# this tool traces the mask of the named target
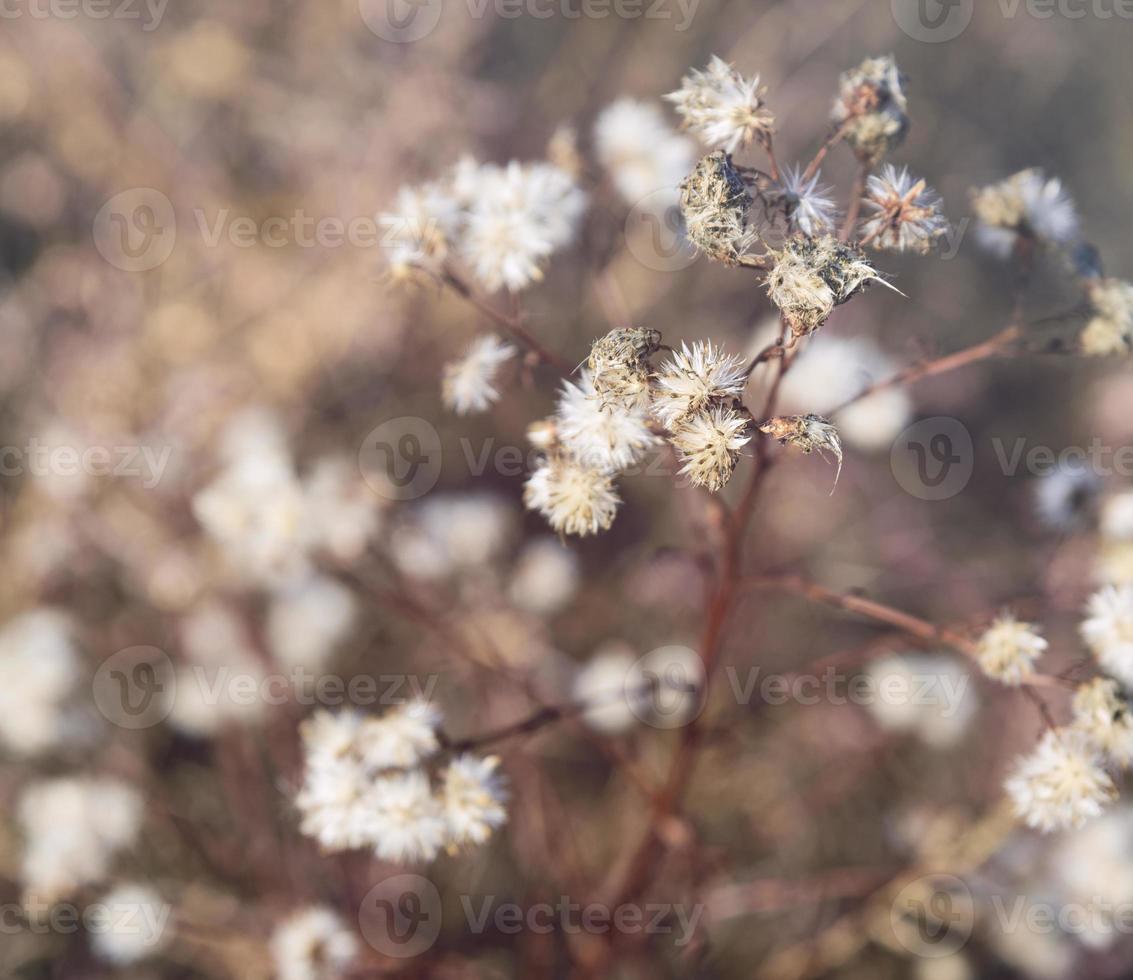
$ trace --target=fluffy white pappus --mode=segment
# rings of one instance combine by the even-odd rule
[[[620,99],[604,109],[595,121],[594,136],[596,155],[626,203],[633,205],[655,194],[659,199],[658,204],[676,206],[679,196],[679,185],[696,161],[696,148],[692,141],[676,132],[665,120],[658,106],[631,99]]]
[[[349,634],[355,622],[357,602],[351,590],[335,580],[325,576],[315,575],[295,582],[273,595],[267,614],[266,634],[269,647],[275,659],[285,667],[300,667],[317,670],[326,664],[338,646]]]
[[[548,163],[523,164],[513,160],[505,167],[483,166],[478,173],[479,186],[469,209],[462,244],[463,253],[481,284],[491,292],[505,288],[515,293],[541,279],[547,261],[553,253],[573,243],[586,203],[586,196],[569,174]]]
[[[0,741],[18,755],[29,756],[52,749],[65,739],[67,728],[66,702],[74,687],[79,671],[79,661],[75,650],[70,619],[60,610],[42,607],[21,614],[6,622],[0,630]]]
[[[135,883],[125,883],[119,885],[99,899],[98,904],[107,910],[103,927],[91,932],[92,951],[101,959],[112,964],[123,966],[138,962],[158,953],[167,945],[170,937],[167,927],[172,908],[151,886]]]
[[[914,735],[931,748],[945,749],[957,744],[968,730],[978,708],[977,696],[966,668],[951,657],[927,655],[891,655],[872,661],[866,671],[870,713],[885,730]]]
[[[1100,816],[1104,808],[1117,796],[1114,784],[1104,769],[1099,750],[1083,732],[1067,729],[1056,729],[1046,733],[1032,753],[1019,760],[1005,787],[1017,814],[1030,827],[1047,832],[1081,827],[1087,820]]]
[[[905,167],[898,168],[886,163],[880,173],[869,177],[865,202],[866,207],[872,214],[861,227],[861,236],[876,248],[927,254],[941,238],[948,234],[950,226],[941,209],[941,200],[938,194],[921,179],[914,178]]]
[[[384,231],[383,241],[388,249],[388,261],[391,273],[396,278],[401,278],[419,269],[436,274],[450,249],[459,228],[461,217],[461,207],[455,196],[441,184],[436,182],[400,188],[390,210],[378,214],[378,224]]]
[[[620,643],[603,645],[575,675],[572,687],[572,696],[575,701],[586,706],[581,716],[585,723],[600,733],[610,735],[623,733],[633,728],[638,722],[641,714],[635,711],[630,699],[636,694],[627,683],[637,658],[631,649]]]
[[[1133,688],[1133,585],[1107,585],[1092,595],[1087,604],[1086,615],[1079,628],[1082,638],[1104,671],[1128,688]]]
[[[865,337],[847,338],[827,332],[809,337],[783,381],[780,390],[779,409],[787,414],[813,413],[826,417],[835,424],[843,440],[860,451],[871,452],[889,451],[894,440],[911,421],[913,406],[908,392],[901,386],[886,388],[860,399],[835,413],[835,409],[855,398],[870,385],[894,375],[900,366],[873,341]],[[752,347],[753,355],[772,343],[780,333],[778,320],[759,331]],[[764,364],[755,370],[762,383],[767,384],[771,374]]]
[[[369,816],[369,834],[376,855],[381,859],[400,864],[432,861],[448,841],[448,826],[443,806],[434,795],[427,775],[418,769],[401,772],[391,772],[376,779],[366,794]]]
[[[705,70],[693,70],[683,78],[680,89],[664,97],[673,104],[685,127],[695,133],[706,145],[732,153],[758,139],[766,139],[773,132],[774,116],[765,106],[759,75],[747,79],[718,56],[713,56]]]
[[[1078,688],[1073,701],[1074,722],[1072,727],[1086,734],[1115,766],[1126,768],[1133,764],[1133,715],[1128,701],[1117,682],[1108,678],[1096,678]]]
[[[690,347],[683,343],[680,351],[675,351],[656,373],[654,380],[652,411],[655,417],[669,430],[675,429],[685,417],[702,412],[715,402],[742,397],[747,378],[744,362],[739,356],[725,354],[722,348],[713,345],[711,341],[697,341]]]
[[[1093,314],[1080,335],[1080,345],[1083,355],[1103,357],[1128,354],[1133,348],[1133,284],[1121,280],[1104,278],[1090,281],[1086,287]]]
[[[467,415],[485,412],[500,399],[500,392],[496,384],[500,368],[516,354],[516,347],[491,334],[476,339],[462,357],[445,365],[442,380],[442,398],[446,406],[459,415]]]
[[[115,855],[135,842],[143,820],[143,801],[139,793],[126,783],[109,777],[61,777],[34,782],[23,791],[17,806],[18,819],[25,841],[21,864],[21,877],[26,895],[36,900],[51,903],[72,894],[81,887],[99,882],[109,874]]]
[[[1009,613],[1005,613],[994,621],[977,642],[975,658],[986,675],[1007,685],[1016,686],[1034,675],[1034,664],[1047,648],[1047,641],[1040,635],[1036,626],[1019,621]]]
[[[621,502],[610,475],[587,467],[565,456],[551,455],[542,460],[527,479],[524,489],[524,503],[528,509],[540,512],[556,532],[583,536],[595,534],[610,527]]]
[[[576,554],[556,538],[544,537],[528,542],[524,547],[513,569],[508,589],[509,600],[520,610],[537,615],[553,615],[567,606],[577,591],[580,578],[579,560]]]
[[[1051,880],[1062,906],[1076,905],[1097,912],[1083,917],[1082,930],[1075,930],[1075,938],[1091,949],[1108,949],[1123,935],[1122,922],[1114,922],[1113,915],[1127,903],[1133,889],[1133,812],[1128,807],[1116,807],[1076,831],[1061,836],[1054,845],[1050,858]]]
[[[1058,178],[1047,178],[1042,170],[1033,168],[1022,171],[999,183],[975,191],[972,196],[973,208],[978,220],[977,239],[984,248],[1000,258],[1010,257],[1021,235],[1055,246],[1066,246],[1076,241],[1079,234],[1078,215],[1072,198],[1067,194]]]
[[[356,737],[360,755],[365,763],[375,769],[411,767],[431,756],[439,747],[437,734],[442,718],[439,708],[424,700],[414,699],[389,711],[380,717],[367,719],[362,722]]]
[[[801,167],[795,166],[784,169],[778,191],[785,207],[790,230],[811,237],[832,233],[835,228],[838,216],[837,204],[831,195],[833,189],[821,184],[821,171],[808,178]]]
[[[726,406],[714,404],[705,411],[684,417],[671,434],[670,441],[682,465],[679,474],[688,476],[691,485],[717,492],[728,483],[738,461],[741,450],[752,438],[748,433],[750,418]]]
[[[178,666],[173,682],[162,695],[169,699],[168,722],[176,729],[187,735],[200,738],[214,735],[228,724],[255,724],[262,720],[267,705],[258,695],[267,671],[255,650],[247,630],[231,607],[219,601],[211,600],[197,605],[181,622],[181,643],[187,662]],[[248,692],[253,684],[256,691]]]
[[[437,494],[418,504],[394,530],[391,536],[390,553],[399,570],[405,575],[424,580],[435,580],[466,570],[478,569],[496,559],[508,546],[515,534],[517,513],[509,502],[495,494],[474,492],[463,494]]]
[[[297,911],[277,925],[270,940],[270,948],[278,980],[336,980],[346,974],[360,951],[358,939],[341,917],[328,907],[312,906]]]
[[[626,404],[601,397],[595,390],[591,371],[583,368],[577,384],[564,380],[556,409],[555,417],[558,439],[578,464],[601,473],[613,474],[627,469],[641,461],[647,451],[660,444],[660,439],[649,430],[647,409],[642,406]]]
[[[498,769],[500,760],[495,756],[480,757],[464,754],[451,761],[442,774],[441,800],[447,827],[448,846],[453,850],[469,844],[482,845],[507,821],[506,804],[508,797],[505,781]]]
[[[1101,480],[1098,474],[1084,465],[1072,464],[1060,464],[1054,469],[1041,475],[1034,484],[1034,505],[1036,515],[1041,523],[1052,530],[1065,531],[1085,525],[1093,513],[1101,487]]]
[[[295,574],[306,567],[305,514],[304,494],[286,449],[273,442],[248,445],[241,432],[229,432],[222,438],[232,446],[224,454],[234,456],[216,479],[192,498],[192,512],[205,530],[221,547],[228,561],[237,572],[255,584],[271,584]],[[234,420],[234,426],[243,427],[247,422],[245,417]],[[244,447],[236,454],[236,445]]]
[[[324,551],[343,563],[353,563],[361,557],[381,526],[380,498],[360,479],[357,463],[340,456],[328,456],[317,460],[303,480],[305,539],[313,548]]]

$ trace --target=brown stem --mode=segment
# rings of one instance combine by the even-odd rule
[[[849,241],[855,230],[865,193],[870,172],[870,165],[864,162],[859,164],[852,188],[846,215],[842,228],[839,234],[839,240],[843,242]]]
[[[479,295],[450,269],[446,267],[441,274],[442,281],[451,288],[454,292],[532,352],[541,361],[566,374],[573,372],[574,365],[565,358],[547,349],[521,324],[518,314],[510,316],[494,308]]]

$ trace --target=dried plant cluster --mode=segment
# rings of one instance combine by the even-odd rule
[[[1119,950],[1109,919],[1080,943],[1043,946],[1040,970],[1018,937],[996,933],[990,912],[999,880],[1073,900],[1102,881],[1133,902],[1133,804],[1121,802],[1133,760],[1133,495],[1070,465],[1038,480],[1033,521],[1061,550],[1030,578],[1074,601],[1038,601],[1006,579],[992,602],[978,588],[1000,569],[978,549],[994,536],[1016,570],[1030,560],[1004,520],[968,528],[975,504],[898,492],[900,434],[942,400],[914,402],[913,385],[998,358],[1117,357],[1133,351],[1133,284],[1107,274],[1063,182],[1036,168],[970,192],[977,239],[1011,319],[965,348],[921,357],[843,328],[920,297],[896,285],[897,252],[923,270],[957,235],[940,193],[898,161],[916,106],[916,85],[886,55],[844,72],[809,132],[814,155],[781,162],[775,89],[720,58],[669,74],[669,95],[613,100],[588,125],[548,127],[543,159],[485,162],[460,154],[474,137],[467,127],[410,140],[417,183],[381,185],[382,275],[369,255],[339,276],[231,252],[154,273],[136,295],[172,291],[155,312],[123,301],[71,251],[49,251],[21,298],[54,331],[105,305],[88,338],[75,329],[44,371],[73,420],[87,407],[106,435],[138,425],[184,452],[157,490],[35,475],[4,514],[16,530],[2,540],[12,571],[0,627],[0,795],[11,818],[0,837],[0,882],[25,933],[0,955],[0,976],[343,980],[374,976],[755,976],[763,980],[882,975],[896,956],[921,980],[1000,975],[999,960],[1037,980],[1089,974],[1093,950]],[[691,263],[675,292],[706,280],[728,282],[730,303],[678,304],[660,268],[655,302],[628,302],[618,281],[631,216],[654,207],[676,223]],[[980,962],[954,951],[933,974],[926,930],[894,913],[900,894],[937,913],[927,880],[942,871],[970,878]],[[542,925],[501,928],[490,902],[541,910],[554,894],[579,907],[640,911],[664,905],[663,934]],[[184,131],[217,112],[212,68],[240,81],[238,48],[205,32],[175,60],[203,95]],[[222,323],[263,319],[251,296],[273,301],[271,325],[239,335],[263,374],[232,372]],[[325,174],[322,94],[304,103],[314,195],[347,190]],[[439,930],[432,943],[404,960],[399,936],[374,939],[384,912]],[[60,907],[131,909],[113,927],[51,932]],[[145,324],[128,369],[110,386],[101,375],[131,311]],[[1029,320],[1026,305],[1036,278],[1076,296],[1074,308]],[[362,355],[326,340],[344,308],[374,344]],[[18,79],[0,50],[1,112],[20,100]],[[0,179],[0,206],[33,180],[24,165]],[[878,599],[889,564],[908,609]],[[739,956],[719,956],[732,931],[760,937]],[[203,291],[200,268],[228,269],[243,276]],[[491,453],[511,437],[522,462],[508,473]],[[923,792],[927,804],[887,798],[901,779]],[[35,406],[41,428],[69,415],[49,400]],[[764,672],[800,702],[778,712]],[[815,705],[797,685],[838,675]],[[970,752],[977,762],[958,780],[944,761]],[[957,446],[929,442],[928,457],[951,462]],[[311,328],[294,344],[279,334],[296,321]],[[82,132],[53,136],[73,158]],[[866,478],[868,456],[881,459],[884,482]],[[393,880],[413,894],[374,893]],[[851,179],[827,183],[838,160]],[[484,898],[488,925],[468,917]]]

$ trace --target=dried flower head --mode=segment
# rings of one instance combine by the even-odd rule
[[[1119,767],[1127,767],[1133,764],[1133,716],[1128,699],[1123,694],[1117,682],[1108,678],[1096,678],[1078,688],[1073,701],[1074,722],[1073,727],[1082,732],[1102,750],[1110,761]]]
[[[755,140],[766,141],[773,131],[774,116],[765,106],[759,75],[747,80],[720,57],[714,56],[705,70],[693,70],[683,78],[680,89],[664,97],[673,103],[685,126],[697,134],[707,145],[721,148],[731,153]]]
[[[524,489],[524,502],[527,509],[539,511],[557,532],[584,536],[608,529],[613,522],[620,500],[610,475],[587,467],[562,454],[551,454],[543,460],[529,476]]]
[[[346,974],[359,951],[358,939],[341,917],[328,907],[310,906],[294,913],[277,926],[271,937],[270,949],[279,980],[333,980]]]
[[[442,385],[442,397],[445,404],[457,414],[466,415],[487,411],[499,398],[501,394],[496,386],[497,375],[501,366],[515,355],[517,349],[494,335],[486,335],[475,340],[463,357],[444,366]]]
[[[1017,621],[1010,613],[1004,613],[993,622],[980,638],[976,647],[976,659],[985,674],[1008,685],[1019,685],[1034,674],[1034,663],[1047,648],[1047,641],[1040,636],[1034,625]]]
[[[806,455],[817,450],[824,459],[827,452],[837,460],[837,468],[834,482],[836,486],[842,468],[843,456],[841,441],[836,427],[826,419],[814,414],[776,417],[761,424],[760,431],[776,439],[783,445],[789,445],[800,450]]]
[[[905,79],[892,56],[866,59],[859,67],[841,74],[838,93],[832,112],[832,121],[842,129],[846,141],[864,161],[874,163],[903,141],[909,126],[904,88]]]
[[[1102,669],[1127,687],[1133,687],[1133,585],[1112,586],[1103,587],[1091,597],[1087,605],[1087,615],[1080,627],[1082,639],[1094,655]]]
[[[417,272],[436,274],[450,249],[458,230],[461,218],[459,201],[442,184],[434,182],[412,187],[403,187],[398,191],[392,210],[378,214],[378,225],[386,230],[384,241],[391,247],[388,258],[390,274],[396,282],[410,278]]]
[[[555,418],[550,417],[543,419],[537,420],[529,424],[526,431],[526,438],[534,448],[549,452],[558,446],[558,428]]]
[[[776,192],[777,200],[782,204],[790,231],[810,237],[828,234],[834,230],[838,212],[830,187],[820,185],[821,171],[808,178],[800,167],[792,167],[784,170]]]
[[[503,778],[497,770],[500,760],[496,755],[480,758],[470,755],[461,755],[450,763],[443,773],[441,797],[448,828],[449,850],[453,851],[464,845],[485,843],[496,829],[507,821],[506,806],[507,794]]]
[[[693,170],[681,183],[680,207],[689,240],[698,249],[711,258],[732,266],[737,265],[755,239],[754,232],[747,228],[747,216],[752,200],[742,177],[725,151],[717,151],[700,159]]]
[[[858,249],[827,235],[816,239],[795,236],[785,242],[782,250],[775,253],[775,265],[767,277],[767,287],[770,298],[779,309],[796,338],[811,333],[824,323],[836,306],[846,302],[871,281],[884,282]]]
[[[647,360],[659,348],[661,337],[659,331],[636,327],[615,329],[594,342],[587,362],[595,393],[605,401],[619,403],[628,406],[636,406],[648,402],[651,370]]]
[[[504,168],[486,165],[479,168],[476,190],[468,210],[462,242],[462,249],[478,280],[490,291],[506,288],[514,293],[542,279],[544,266],[551,255],[572,242],[586,204],[586,197],[569,174],[546,162],[526,164],[512,161]]]
[[[574,459],[585,467],[611,474],[628,468],[638,462],[647,450],[658,444],[659,440],[649,428],[647,408],[642,404],[625,405],[604,399],[596,393],[590,372],[584,368],[578,383],[564,382],[556,411],[556,431],[559,442]]]
[[[1087,292],[1093,315],[1082,332],[1080,339],[1081,349],[1084,354],[1092,356],[1105,356],[1130,353],[1133,348],[1133,284],[1115,279],[1090,279],[1087,284]]]
[[[741,449],[752,438],[746,434],[750,419],[732,408],[715,403],[707,411],[684,418],[671,436],[671,442],[683,465],[680,474],[688,474],[691,484],[717,492],[727,484],[737,463]]]
[[[1064,728],[1047,732],[1033,753],[1021,759],[1005,785],[1016,812],[1029,826],[1046,832],[1081,827],[1088,819],[1100,816],[1104,807],[1117,796],[1114,784],[1102,765],[1097,747],[1083,732]]]
[[[1021,238],[1057,246],[1070,245],[1078,238],[1079,225],[1075,205],[1057,178],[1047,179],[1042,170],[1033,168],[1020,172],[1001,182],[972,192],[972,206],[979,223],[977,230],[978,239],[985,248],[1003,259],[1012,254]]]
[[[863,241],[872,244],[875,248],[914,252],[925,254],[949,232],[949,223],[940,210],[941,199],[924,181],[913,178],[906,168],[897,169],[892,164],[885,164],[880,174],[869,177],[865,205],[875,213],[863,225],[861,232]]]
[[[684,417],[704,411],[714,401],[739,397],[746,386],[747,376],[742,359],[733,355],[727,355],[710,341],[699,341],[688,347],[685,343],[655,374],[652,409],[654,416],[669,430],[676,428]]]

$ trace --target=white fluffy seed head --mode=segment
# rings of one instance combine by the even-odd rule
[[[1101,815],[1105,806],[1117,796],[1114,784],[1104,769],[1097,746],[1081,731],[1063,728],[1047,732],[1031,754],[1019,760],[1005,787],[1017,814],[1028,826],[1047,832],[1080,827],[1088,820]]]
[[[1074,202],[1064,190],[1058,178],[1047,178],[1042,170],[1034,168],[1019,172],[1002,182],[972,191],[972,206],[978,221],[977,238],[986,249],[1001,258],[1010,257],[1021,237],[1052,246],[1067,246],[1078,240],[1079,224]]]
[[[741,397],[747,380],[744,363],[738,356],[725,354],[722,348],[714,345],[711,341],[696,341],[691,347],[683,342],[680,351],[675,351],[654,375],[652,411],[655,417],[669,430],[676,428],[685,417],[702,412],[715,401]]]
[[[784,208],[790,232],[810,237],[833,233],[839,212],[830,187],[821,185],[821,171],[808,178],[801,167],[795,166],[784,169],[776,195]]]
[[[742,449],[751,439],[748,430],[751,419],[732,408],[719,404],[715,404],[705,411],[685,417],[671,433],[670,440],[682,465],[680,474],[687,475],[691,484],[715,492],[721,490],[729,481],[737,463]]]
[[[832,110],[832,121],[842,129],[846,141],[862,159],[874,163],[902,142],[908,130],[907,100],[904,91],[905,77],[899,70],[892,55],[867,59],[858,67],[842,74],[839,81],[839,92]]]
[[[500,368],[516,354],[515,347],[490,334],[476,339],[462,357],[446,364],[443,370],[442,389],[442,398],[446,406],[459,415],[475,414],[487,411],[500,397],[497,381]]]
[[[552,454],[541,461],[528,478],[524,490],[524,503],[528,509],[540,512],[556,532],[584,536],[609,529],[621,501],[610,475],[587,467],[562,454]]]
[[[656,194],[660,204],[675,205],[678,199],[678,186],[694,164],[697,149],[691,140],[675,132],[665,120],[658,106],[630,99],[620,99],[604,109],[597,119],[593,130],[596,155],[624,201],[632,206]]]
[[[647,451],[661,441],[649,430],[647,410],[642,403],[602,398],[595,389],[591,372],[583,368],[578,383],[564,382],[556,410],[555,429],[559,443],[575,461],[587,468],[610,474],[625,470],[639,462]]]
[[[774,116],[766,107],[762,97],[764,93],[759,76],[745,78],[721,58],[714,56],[705,70],[693,70],[683,78],[680,89],[664,97],[673,104],[685,127],[692,131],[706,144],[733,153],[755,140],[764,141],[773,133]]]
[[[950,231],[950,225],[941,210],[941,199],[926,183],[911,176],[906,168],[897,169],[892,164],[885,164],[880,173],[872,176],[868,179],[865,205],[873,214],[862,224],[861,237],[876,248],[927,254]]]
[[[1133,764],[1133,712],[1128,701],[1117,682],[1108,678],[1096,678],[1078,688],[1073,701],[1074,722],[1073,727],[1082,732],[1100,748],[1110,762],[1119,767],[1126,768]]]
[[[1080,336],[1081,353],[1091,356],[1106,356],[1128,354],[1133,348],[1133,285],[1124,281],[1115,279],[1095,279],[1088,282],[1087,289],[1092,315]]]
[[[1127,687],[1133,688],[1133,585],[1108,585],[1092,595],[1087,604],[1086,617],[1081,624],[1080,631],[1084,642],[1094,655],[1103,670]]]
[[[1009,613],[1005,613],[994,621],[977,642],[976,659],[985,674],[1008,685],[1017,686],[1034,674],[1034,664],[1047,647],[1047,641],[1040,636],[1034,625],[1018,621]]]
[[[345,975],[360,950],[357,938],[338,914],[325,906],[313,906],[295,912],[275,928],[269,943],[278,980],[334,980]]]
[[[482,845],[507,819],[506,803],[508,796],[502,775],[498,772],[499,760],[495,755],[481,758],[466,754],[458,757],[449,764],[442,774],[441,798],[448,829],[449,848],[456,849],[465,845]]]

